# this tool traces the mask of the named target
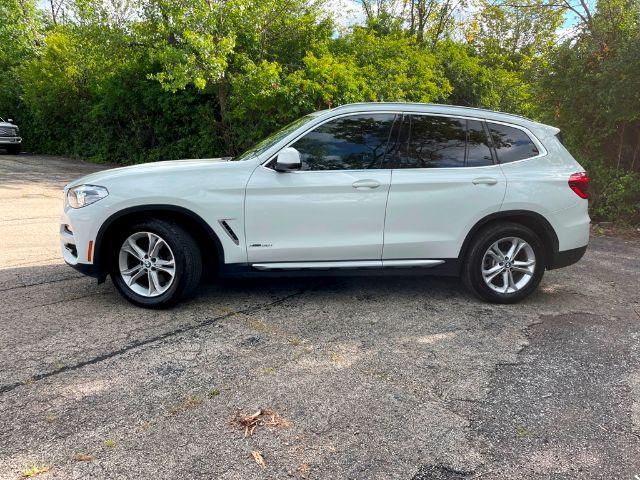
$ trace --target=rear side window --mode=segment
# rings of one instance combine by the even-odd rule
[[[390,168],[446,168],[471,166],[484,166],[493,164],[487,135],[481,122],[459,118],[423,115],[405,115],[398,136],[394,137],[398,140],[391,143],[388,156]]]
[[[396,114],[381,113],[379,114],[362,114],[343,117],[325,123],[302,137],[291,146],[300,152],[303,170],[356,170],[376,168],[380,168],[387,148],[390,133]]]
[[[468,127],[467,134],[467,150],[466,167],[474,167],[491,165],[493,162],[486,131],[482,123],[477,120],[468,120],[467,123]]]
[[[539,151],[532,140],[523,130],[505,125],[488,122],[487,124],[489,128],[491,137],[497,154],[498,161],[501,163],[508,163],[533,157],[538,155]]]

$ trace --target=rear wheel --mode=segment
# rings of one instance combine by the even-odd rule
[[[191,235],[180,226],[172,222],[160,220],[150,220],[135,224],[124,230],[113,244],[111,276],[116,287],[125,298],[136,305],[149,308],[165,308],[173,305],[193,292],[199,283],[202,270],[201,255],[197,244]]]
[[[473,240],[464,264],[463,280],[468,289],[480,298],[495,303],[515,303],[530,295],[538,286],[544,273],[544,247],[538,236],[531,230],[523,225],[512,223],[499,223],[491,226],[479,232]]]

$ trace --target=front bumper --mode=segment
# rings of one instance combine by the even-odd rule
[[[92,264],[86,264],[78,263],[74,264],[67,262],[66,263],[70,266],[76,270],[84,275],[96,278],[101,282],[107,277],[99,266]]]
[[[20,137],[0,137],[0,146],[3,145],[18,145],[22,143],[22,138]]]
[[[100,267],[94,260],[95,250],[94,252],[97,227],[100,223],[96,221],[95,213],[92,215],[90,210],[84,208],[76,210],[66,207],[60,222],[60,246],[63,257],[66,263],[81,273],[103,280],[105,276]]]

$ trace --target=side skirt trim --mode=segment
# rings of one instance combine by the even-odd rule
[[[327,269],[345,269],[368,268],[381,268],[432,267],[443,264],[445,260],[417,259],[412,259],[408,260],[381,260],[341,261],[296,262],[284,262],[260,263],[250,264],[254,268],[262,271],[275,270]]]

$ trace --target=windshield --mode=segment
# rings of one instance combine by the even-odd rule
[[[298,119],[273,133],[239,156],[234,159],[239,161],[248,159],[250,157],[259,155],[276,143],[301,126],[313,119],[315,115],[307,115]]]

